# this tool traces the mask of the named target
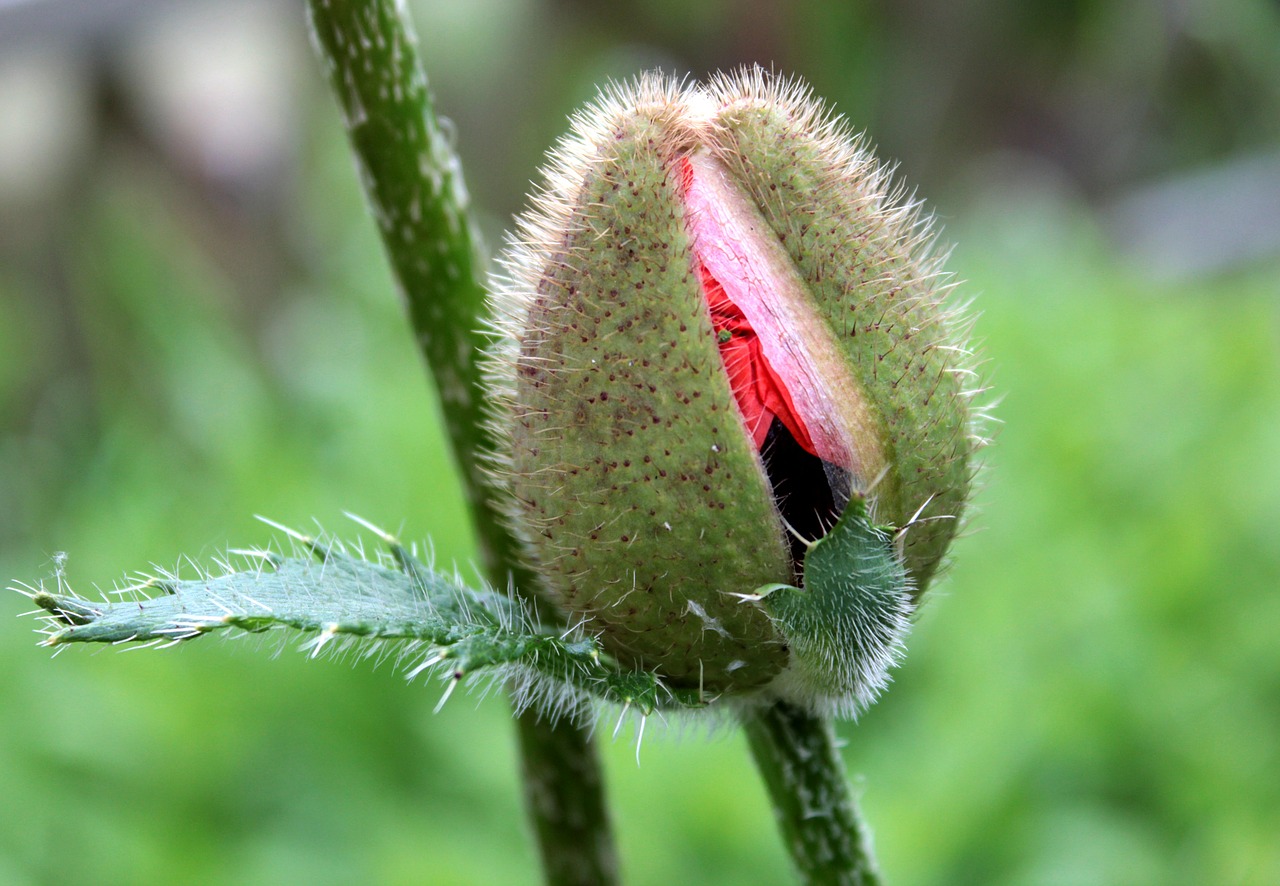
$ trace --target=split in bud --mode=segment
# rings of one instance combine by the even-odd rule
[[[887,175],[868,152],[801,89],[756,70],[698,87],[650,76],[608,93],[575,120],[572,133],[553,151],[544,186],[505,256],[509,279],[494,296],[503,332],[493,371],[503,398],[497,419],[506,447],[498,457],[513,499],[513,518],[549,591],[625,664],[658,673],[668,684],[719,694],[773,693],[806,704],[851,711],[871,700],[884,683],[918,597],[940,564],[968,497],[974,448],[969,357],[942,302],[946,289],[915,210],[887,191]]]

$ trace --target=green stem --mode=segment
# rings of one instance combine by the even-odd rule
[[[517,545],[494,506],[480,455],[491,447],[484,415],[484,387],[478,359],[485,343],[479,330],[485,310],[484,258],[468,211],[469,202],[456,153],[435,115],[410,23],[394,0],[309,0],[308,8],[315,44],[341,109],[365,190],[420,346],[439,389],[444,423],[464,479],[485,572],[497,588],[512,584],[526,595],[539,585],[520,563]],[[612,839],[598,766],[589,735],[567,722],[552,728],[527,711],[519,720],[525,773],[533,774],[525,785],[526,804],[538,834],[548,883],[614,882]],[[576,822],[573,840],[557,831],[565,822]],[[593,872],[588,880],[572,879],[572,872]]]
[[[876,886],[881,880],[870,848],[869,839],[850,792],[842,760],[837,750],[831,721],[782,702],[744,714],[744,726],[751,752],[767,788],[787,848],[805,884],[845,884],[849,886]]]
[[[602,800],[601,769],[591,737],[583,731],[551,726],[547,721],[526,716],[519,719],[519,736],[524,750],[522,771],[526,802],[542,850],[546,883],[556,886],[589,886],[617,883],[616,856]]]
[[[410,23],[398,13],[394,0],[309,0],[312,31],[331,86],[340,105],[364,188],[418,341],[440,393],[443,417],[457,462],[462,469],[486,567],[492,574],[503,561],[512,560],[512,544],[487,495],[488,483],[476,454],[486,448],[483,381],[476,357],[485,347],[478,319],[484,315],[486,293],[481,243],[469,215],[469,199],[456,153],[436,117]]]

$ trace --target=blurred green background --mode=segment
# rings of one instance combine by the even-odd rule
[[[971,531],[922,615],[892,692],[842,736],[882,863],[893,884],[1273,884],[1280,881],[1280,48],[1280,6],[1263,0],[1098,2],[648,2],[612,5],[567,0],[410,2],[442,112],[450,117],[490,242],[497,242],[544,150],[599,81],[655,66],[695,74],[752,61],[803,76],[878,145],[940,216],[965,293],[975,298],[1000,420]],[[353,533],[344,509],[433,543],[437,562],[467,566],[472,550],[432,399],[363,207],[345,144],[294,2],[36,2],[0,4],[0,577],[39,581],[66,550],[68,580],[84,594],[154,562],[166,568],[273,537],[252,515]],[[394,671],[318,661],[252,639],[132,655],[74,649],[49,662],[15,593],[0,610],[0,883],[537,883],[537,869],[520,811],[510,719],[502,698],[456,698],[432,716],[440,687],[404,684]],[[637,767],[631,736],[602,742],[628,883],[787,883],[785,858],[741,739],[733,730],[650,726]]]

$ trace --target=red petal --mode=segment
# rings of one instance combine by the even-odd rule
[[[719,349],[737,404],[757,448],[763,445],[774,417],[779,418],[800,446],[812,454],[817,454],[807,428],[797,412],[789,392],[764,353],[758,338],[743,313],[726,294],[720,284],[698,260],[697,269],[719,344]],[[723,331],[730,335],[724,340]]]

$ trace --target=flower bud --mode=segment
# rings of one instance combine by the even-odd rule
[[[970,361],[941,302],[947,289],[914,206],[888,191],[887,175],[865,149],[803,89],[755,70],[696,87],[650,75],[604,93],[552,153],[542,188],[504,256],[508,278],[494,296],[502,330],[494,370],[501,397],[497,421],[506,448],[498,457],[513,499],[513,518],[551,595],[625,665],[654,671],[672,686],[704,688],[709,694],[771,690],[808,702],[866,702],[883,683],[911,609],[942,560],[968,496],[975,439],[964,383]],[[806,555],[846,508],[864,527],[844,549],[885,561],[868,568],[891,587],[866,606],[854,599],[859,583],[828,582],[838,611],[829,618],[803,584]],[[774,587],[796,593],[775,607],[762,590]]]

